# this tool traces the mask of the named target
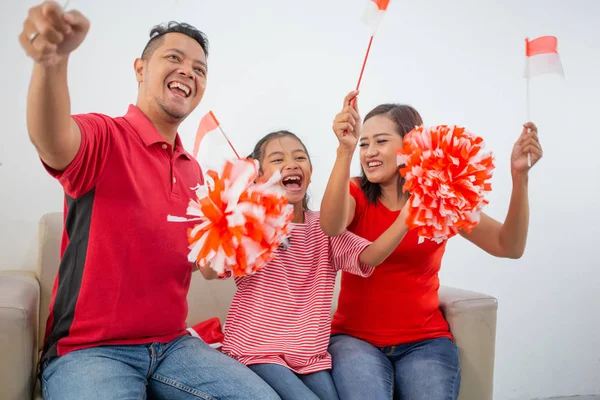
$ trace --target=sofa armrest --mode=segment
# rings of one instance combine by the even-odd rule
[[[14,400],[31,399],[36,379],[37,359],[37,337],[40,290],[38,281],[34,273],[26,271],[0,271],[0,398],[6,400]]]
[[[498,306],[497,299],[488,295],[442,286],[439,291],[440,307],[445,317],[448,322],[458,348],[461,367],[461,382],[459,400],[491,400],[493,396],[493,383],[497,310]]]

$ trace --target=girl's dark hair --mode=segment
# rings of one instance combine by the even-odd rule
[[[371,118],[380,115],[382,115],[393,121],[396,127],[396,131],[402,138],[415,127],[424,124],[420,115],[412,106],[406,105],[388,103],[382,104],[376,107],[365,116],[364,122]],[[366,176],[364,170],[361,165],[361,174],[358,180],[359,185],[368,201],[373,204],[377,203],[381,196],[381,188],[379,184],[370,182]],[[398,174],[398,185],[399,195],[402,191],[402,187],[405,179]]]
[[[262,165],[262,160],[264,156],[264,151],[267,145],[271,140],[288,136],[293,138],[299,141],[307,155],[309,163],[312,167],[310,156],[305,145],[300,138],[293,133],[289,131],[285,130],[278,131],[272,132],[266,135],[257,142],[252,153],[248,157],[259,161],[259,164]],[[306,192],[302,204],[303,210],[306,211],[309,209],[308,206],[309,197]],[[262,172],[262,166],[261,168],[261,174]]]

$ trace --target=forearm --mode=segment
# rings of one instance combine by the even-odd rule
[[[199,266],[197,263],[193,263],[196,267],[201,273],[206,280],[212,280],[217,279],[219,278],[217,272],[208,265],[207,265],[203,267]]]
[[[36,148],[41,158],[53,168],[60,169],[66,168],[78,150],[79,144],[72,131],[71,120],[70,97],[67,82],[67,58],[54,66],[46,67],[36,63],[34,65],[28,93],[27,106],[27,125],[30,139]]]
[[[513,188],[508,212],[505,220],[500,232],[500,243],[506,255],[511,258],[518,258],[523,255],[525,248],[528,231],[529,219],[528,186],[528,176],[520,176],[518,177],[513,177]]]
[[[352,158],[352,154],[338,149],[336,160],[331,174],[321,203],[320,212],[320,221],[323,232],[329,236],[336,236],[344,232],[346,228],[348,217],[350,192],[349,194],[350,167]]]
[[[361,263],[372,266],[376,266],[382,263],[398,246],[408,231],[408,228],[402,215],[402,213],[387,230],[360,254],[359,259]]]

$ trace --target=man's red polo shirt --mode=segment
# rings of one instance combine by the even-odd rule
[[[193,188],[202,182],[201,166],[183,148],[177,135],[174,152],[143,113],[136,106],[130,106],[125,117],[113,118],[99,114],[73,115],[81,131],[82,137],[79,153],[63,173],[49,171],[63,186],[65,193],[65,227],[61,252],[61,264],[54,285],[44,348],[44,358],[63,355],[71,351],[101,345],[134,344],[170,341],[186,333],[187,296],[193,265],[186,260],[188,252],[186,230],[191,224],[167,222],[167,214],[184,216],[190,198],[194,196]]]

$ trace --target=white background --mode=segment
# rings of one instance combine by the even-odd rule
[[[363,114],[381,102],[406,102],[418,108],[427,124],[461,124],[482,137],[498,159],[488,213],[503,221],[510,197],[509,155],[525,121],[524,38],[556,34],[567,80],[548,75],[534,80],[531,86],[531,117],[537,124],[546,155],[530,174],[531,226],[526,254],[518,261],[494,259],[461,238],[451,239],[441,273],[442,283],[491,294],[499,299],[495,384],[495,399],[529,399],[559,395],[600,394],[600,299],[597,293],[600,279],[600,258],[598,254],[600,175],[598,167],[600,91],[600,1],[589,0],[421,1],[393,1],[374,42],[361,89],[360,104]],[[365,4],[364,0],[247,1],[167,0],[72,0],[71,6],[84,12],[93,23],[88,38],[73,56],[69,73],[73,113],[100,112],[115,116],[124,114],[138,93],[132,63],[144,47],[151,25],[172,19],[189,22],[206,32],[211,42],[208,89],[200,106],[180,128],[185,146],[191,150],[198,120],[211,108],[240,152],[247,154],[258,138],[274,129],[287,128],[303,138],[313,159],[312,208],[317,209],[335,156],[336,140],[329,126],[346,93],[355,86],[370,32],[359,20]],[[25,126],[25,103],[31,64],[16,40],[27,11],[35,2],[2,0],[0,11],[0,61],[2,125],[0,159],[0,269],[34,269],[37,221],[42,213],[62,210],[62,193],[59,185],[44,172],[28,139]]]

